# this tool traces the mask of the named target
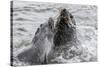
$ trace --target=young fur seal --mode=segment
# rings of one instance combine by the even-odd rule
[[[40,26],[37,30],[34,37],[32,41],[32,47],[27,50],[24,51],[17,56],[20,61],[25,62],[31,65],[42,64],[47,64],[48,62],[48,56],[51,50],[52,50],[53,44],[53,40],[52,42],[53,38],[53,28],[54,28],[53,24],[54,22],[52,18],[49,18],[48,23],[42,24]]]
[[[57,21],[56,26],[55,24],[56,28],[55,26],[55,31],[56,31],[54,35],[54,45],[56,46],[60,46],[65,44],[71,41],[72,41],[73,38],[75,33],[75,24],[76,26],[74,19],[74,18],[66,9],[62,9]]]

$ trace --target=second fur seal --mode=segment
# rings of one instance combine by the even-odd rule
[[[76,24],[74,18],[71,13],[69,13],[66,9],[62,9],[56,23],[55,27],[55,31],[56,31],[54,35],[54,44],[57,48],[57,46],[61,46],[65,45],[65,44],[70,42],[70,40],[71,42],[74,37],[75,33],[75,28]]]

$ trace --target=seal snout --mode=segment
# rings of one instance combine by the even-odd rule
[[[62,9],[63,12],[67,12],[66,11],[65,7],[64,9]]]
[[[68,21],[69,20],[68,15],[69,17],[68,11],[64,8],[63,10],[62,8],[60,15],[61,19],[66,20],[64,21]]]

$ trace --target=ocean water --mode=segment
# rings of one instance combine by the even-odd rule
[[[47,22],[49,17],[53,17],[55,22],[56,20],[56,19],[61,9],[61,8],[65,8],[73,15],[76,22],[76,26],[78,39],[80,42],[80,46],[83,47],[79,49],[82,50],[83,53],[82,54],[77,56],[77,55],[74,56],[70,58],[68,58],[70,54],[65,58],[64,58],[61,56],[57,57],[51,61],[58,61],[60,63],[69,63],[76,62],[74,63],[79,62],[84,62],[97,61],[97,28],[98,30],[97,25],[97,7],[94,5],[85,5],[69,4],[52,3],[35,2],[23,1],[14,1],[13,4],[13,51],[14,61],[14,65],[27,65],[27,63],[20,62],[16,57],[17,55],[26,49],[27,49],[32,46],[31,42],[37,29],[40,25],[40,24],[45,23]],[[73,47],[70,49],[75,50],[77,49]],[[78,51],[74,52],[77,53],[78,53]]]

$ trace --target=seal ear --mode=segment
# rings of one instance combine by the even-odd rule
[[[70,13],[70,17],[71,19],[73,24],[76,25],[76,23],[73,15],[71,14]]]
[[[73,19],[73,16],[71,14],[70,18]]]

